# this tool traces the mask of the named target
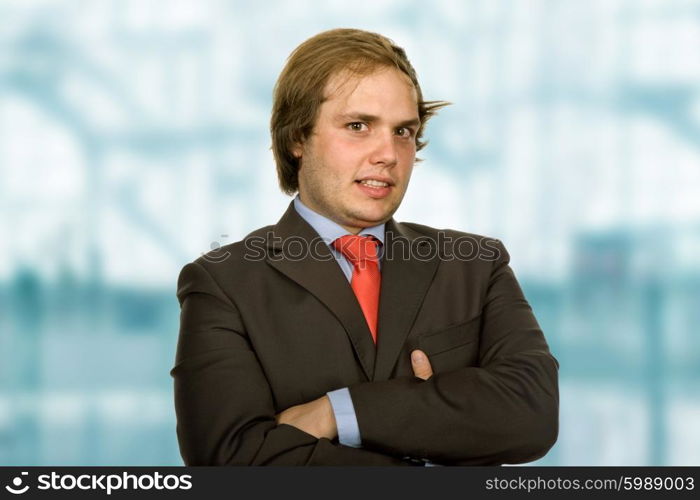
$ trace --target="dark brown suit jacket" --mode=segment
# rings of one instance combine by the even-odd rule
[[[174,376],[178,439],[184,462],[189,465],[241,464],[264,465],[408,465],[407,456],[443,464],[496,464],[532,461],[544,455],[556,440],[558,431],[558,403],[557,364],[508,264],[509,256],[500,241],[453,231],[443,231],[442,245],[436,228],[388,220],[386,230],[400,245],[385,240],[377,343],[376,349],[353,290],[325,244],[314,245],[317,256],[299,256],[301,242],[311,242],[319,236],[290,206],[279,222],[183,267],[177,293],[181,306],[181,324]],[[356,449],[338,444],[337,440],[318,439],[289,425],[276,425],[274,415],[291,406],[306,403],[342,386],[350,388],[364,448]],[[415,347],[427,352],[435,374],[425,382],[413,376],[409,354]],[[469,242],[478,244],[479,255],[467,260]],[[455,258],[456,242],[463,258]]]

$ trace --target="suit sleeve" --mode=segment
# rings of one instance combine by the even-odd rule
[[[349,387],[357,415],[363,447],[385,453],[420,457],[444,464],[485,465],[528,462],[541,457],[553,446],[558,434],[558,363],[550,353],[546,341],[509,265],[509,255],[499,242],[500,257],[493,263],[483,304],[478,367],[467,367],[436,374],[424,381],[414,377],[401,377],[385,381],[363,383]]]
[[[239,312],[230,299],[226,296],[203,266],[196,262],[183,267],[178,284],[178,296],[181,306],[180,331],[175,365],[171,372],[174,379],[175,408],[177,419],[177,433],[181,454],[186,465],[410,465],[410,463],[378,452],[341,446],[327,439],[318,439],[292,426],[276,424],[272,393],[261,367],[247,337]]]

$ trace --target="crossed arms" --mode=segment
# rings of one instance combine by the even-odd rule
[[[323,438],[331,440],[336,439],[338,432],[335,417],[328,396],[324,396],[308,403],[293,406],[276,415],[277,424],[286,424],[297,428],[319,439]],[[411,355],[411,363],[414,376],[422,380],[427,380],[434,374],[427,355],[419,350],[414,350]]]
[[[543,456],[556,440],[558,429],[557,365],[507,263],[507,257],[494,265],[483,302],[478,365],[432,374],[430,363],[420,366],[412,364],[414,374],[383,381],[364,382],[349,387],[362,438],[362,448],[353,448],[337,443],[334,417],[326,396],[281,410],[276,409],[271,390],[236,306],[202,265],[194,262],[182,270],[178,295],[182,304],[181,327],[176,364],[173,370],[180,450],[187,465],[411,465],[404,457],[424,458],[439,464],[480,465],[529,462]]]

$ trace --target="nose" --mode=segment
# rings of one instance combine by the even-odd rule
[[[395,137],[392,131],[387,131],[377,135],[370,159],[371,164],[389,167],[393,166],[398,162],[397,150],[397,146],[395,142]]]

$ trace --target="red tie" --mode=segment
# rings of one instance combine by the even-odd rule
[[[333,242],[334,248],[342,253],[353,265],[351,285],[366,319],[375,344],[377,340],[377,324],[381,278],[379,270],[377,252],[378,242],[373,236],[344,235]]]

